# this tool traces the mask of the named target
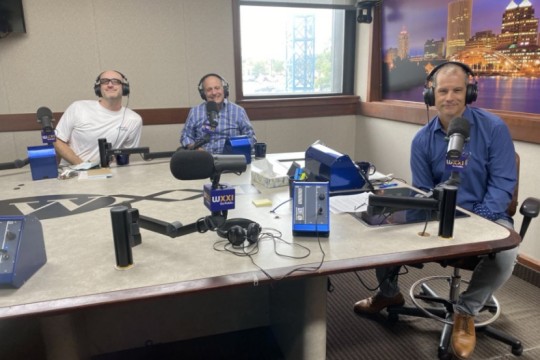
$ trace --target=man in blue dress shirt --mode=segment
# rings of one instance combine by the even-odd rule
[[[244,135],[248,137],[252,149],[256,141],[254,130],[245,110],[238,105],[233,103],[228,100],[229,90],[229,84],[218,74],[211,73],[204,76],[200,81],[198,87],[200,95],[204,102],[190,110],[187,120],[181,133],[180,142],[182,146],[187,149],[202,149],[214,154],[223,153],[225,143],[230,137]]]
[[[414,187],[427,191],[448,180],[453,172],[446,165],[448,143],[447,132],[450,121],[461,116],[470,124],[470,137],[464,145],[462,157],[468,158],[467,166],[459,173],[459,184],[457,198],[458,205],[479,215],[508,227],[513,228],[513,221],[506,211],[511,201],[517,181],[517,174],[514,147],[510,133],[505,123],[498,117],[484,110],[467,105],[476,100],[477,86],[473,71],[463,63],[449,62],[436,67],[428,77],[424,97],[427,105],[435,105],[439,113],[416,134],[412,142],[410,162]],[[515,248],[497,253],[495,257],[483,257],[475,269],[468,287],[460,296],[454,307],[455,314],[451,344],[455,355],[460,358],[468,358],[473,352],[476,340],[474,326],[474,318],[496,290],[511,276],[519,248]],[[354,311],[359,314],[374,314],[389,306],[404,304],[404,299],[398,286],[397,276],[399,268],[377,268],[376,273],[380,286],[378,293],[374,296],[357,302],[354,306]]]

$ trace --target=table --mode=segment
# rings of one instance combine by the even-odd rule
[[[42,220],[48,262],[19,289],[0,289],[0,319],[27,316],[38,316],[43,324],[49,358],[79,356],[134,347],[147,337],[163,342],[267,325],[271,327],[286,357],[312,359],[325,358],[326,320],[326,276],[335,273],[374,268],[378,266],[426,262],[459,256],[481,254],[517,246],[520,238],[515,232],[474,215],[456,220],[453,239],[441,239],[436,236],[438,225],[435,221],[428,224],[427,231],[431,236],[418,236],[424,224],[367,228],[348,214],[331,214],[329,238],[293,237],[291,229],[291,206],[288,187],[270,189],[251,184],[249,170],[242,175],[222,174],[221,182],[236,186],[236,209],[229,211],[229,218],[244,217],[257,222],[263,227],[282,231],[284,239],[309,248],[311,252],[305,259],[291,259],[275,255],[271,240],[260,241],[260,252],[252,257],[257,267],[249,259],[214,250],[214,244],[221,239],[213,232],[191,234],[174,239],[142,229],[142,244],[133,249],[134,266],[127,270],[116,270],[109,208],[126,200],[143,215],[170,222],[177,221],[187,224],[210,214],[203,204],[201,192],[205,180],[179,181],[171,175],[168,160],[146,162],[133,160],[129,166],[112,167],[113,178],[80,181],[76,179],[31,181],[29,168],[1,172],[0,212],[15,211],[24,215],[35,214]],[[258,267],[277,279],[298,267],[317,268],[323,257],[318,241],[324,252],[324,261],[318,270],[295,272],[283,280],[270,280]],[[270,198],[273,207],[254,207],[252,199]],[[302,249],[285,246],[282,250],[298,256],[305,254]],[[125,328],[141,326],[129,338],[121,336]],[[273,159],[296,158],[297,154],[284,154]],[[56,212],[67,216],[51,217]],[[273,214],[269,211],[283,203]],[[168,314],[157,320],[153,316]]]

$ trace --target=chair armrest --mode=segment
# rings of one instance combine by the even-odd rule
[[[521,227],[520,232],[520,237],[523,239],[527,231],[529,225],[532,218],[536,218],[538,216],[540,207],[540,200],[536,198],[530,197],[525,200],[520,208],[520,212],[524,217]]]
[[[526,199],[525,200],[520,209],[520,213],[524,216],[526,217],[533,218],[537,217],[539,213],[540,204],[540,200],[536,198],[530,197]]]

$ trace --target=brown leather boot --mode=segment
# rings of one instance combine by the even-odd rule
[[[404,304],[404,299],[401,293],[399,293],[393,297],[385,297],[379,294],[357,302],[354,306],[354,312],[358,314],[374,314],[378,313],[383,309],[389,306],[400,306]]]
[[[467,359],[474,351],[476,340],[474,322],[474,316],[466,314],[461,314],[456,312],[454,315],[454,322],[451,339],[451,344],[454,355],[461,359]]]

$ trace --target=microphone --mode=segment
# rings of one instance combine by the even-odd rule
[[[209,123],[209,129],[202,128],[204,133],[205,131],[205,135],[200,139],[196,141],[191,149],[195,150],[205,145],[210,141],[211,133],[213,133],[218,124],[217,119],[219,115],[219,108],[217,103],[213,101],[208,101],[206,104],[206,110]]]
[[[461,182],[459,173],[465,169],[468,161],[468,154],[463,154],[464,143],[469,140],[470,132],[470,125],[468,121],[460,116],[451,120],[448,127],[448,136],[449,142],[446,157],[446,169],[450,170],[451,172],[450,178],[443,183],[450,185],[459,186],[460,182]]]
[[[52,112],[49,108],[45,107],[40,107],[37,111],[37,120],[42,126],[42,142],[46,144],[50,144],[56,141],[56,137],[54,131],[52,123],[54,121],[53,117]]]
[[[243,155],[213,155],[207,152],[199,151],[179,150],[172,156],[170,164],[171,172],[175,178],[182,180],[192,180],[210,178],[212,184],[205,184],[203,188],[203,197],[205,206],[214,214],[221,213],[235,207],[235,191],[234,187],[219,183],[221,173],[226,171],[228,172],[241,173],[246,170],[246,157]]]
[[[470,132],[470,125],[466,118],[458,117],[451,120],[448,127],[448,136],[449,142],[447,150],[447,159],[459,159],[463,153],[464,143],[469,140]]]
[[[5,170],[21,168],[30,163],[28,158],[26,158],[22,160],[21,159],[17,159],[12,162],[2,163],[0,163],[0,170]]]
[[[206,104],[206,109],[210,124],[212,130],[216,128],[218,124],[217,117],[218,119],[219,113],[219,108],[217,103],[213,101],[208,101]]]
[[[193,180],[210,178],[225,172],[241,173],[245,171],[247,166],[245,156],[241,155],[213,155],[204,151],[193,151],[179,150],[171,156],[170,166],[171,172],[174,177],[180,180]]]

